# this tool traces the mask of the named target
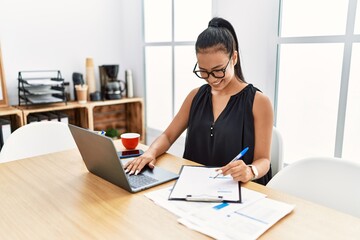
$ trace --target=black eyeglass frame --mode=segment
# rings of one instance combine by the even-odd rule
[[[198,62],[196,63],[194,67],[193,72],[198,78],[207,80],[210,76],[211,74],[214,78],[221,79],[219,78],[224,78],[226,74],[226,70],[230,62],[231,58],[231,55],[229,59],[229,60],[225,67],[221,69],[217,70],[213,70],[210,72],[209,72],[205,70],[195,70],[198,64]],[[213,73],[215,72],[222,72],[223,74],[223,76],[217,76]],[[203,77],[202,78],[201,73],[206,73],[207,75],[207,77]]]

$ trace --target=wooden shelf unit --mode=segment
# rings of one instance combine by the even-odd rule
[[[59,111],[64,113],[68,115],[69,117],[69,123],[86,128],[90,128],[88,124],[86,123],[88,122],[87,117],[87,108],[86,104],[80,104],[76,102],[69,102],[65,105],[62,103],[51,104],[43,105],[38,105],[18,106],[18,107],[22,112],[23,113],[24,125],[29,123],[28,122],[28,115],[34,113],[50,112]]]
[[[114,100],[110,100],[95,102],[90,102],[88,105],[88,115],[89,125],[94,130],[105,130],[108,128],[114,128],[118,130],[120,134],[126,132],[135,132],[141,134],[141,141],[144,142],[145,138],[144,104],[142,98],[125,98],[127,99]]]
[[[5,119],[9,120],[11,123],[11,130],[13,131],[18,128],[22,126],[24,124],[22,111],[14,107],[8,106],[4,107],[0,107],[0,116]]]
[[[82,104],[75,101],[70,101],[65,105],[61,103],[43,105],[17,106],[17,110],[22,114],[22,125],[27,124],[27,118],[29,114],[33,113],[50,112],[59,111],[68,115],[69,117],[69,123],[92,130],[106,130],[109,128],[114,128],[118,130],[120,134],[124,132],[136,132],[141,134],[141,142],[145,141],[144,103],[142,98],[122,98],[124,99],[115,100],[95,101]]]

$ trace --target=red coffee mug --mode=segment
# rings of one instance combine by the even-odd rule
[[[139,142],[140,138],[140,134],[136,133],[122,133],[120,137],[123,145],[126,149],[131,150],[136,148]]]

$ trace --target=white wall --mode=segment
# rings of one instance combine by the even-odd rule
[[[91,56],[94,60],[98,91],[100,88],[98,70],[98,65],[109,64],[120,64],[119,78],[123,79],[125,69],[133,69],[134,89],[135,96],[144,97],[144,66],[143,49],[142,0],[30,0],[0,0],[0,41],[2,49],[7,89],[10,104],[15,106],[18,102],[17,91],[17,73],[23,70],[60,69],[66,81],[72,82],[72,72],[79,72],[85,74],[85,59]],[[276,46],[275,41],[277,30],[278,0],[213,0],[214,7],[213,9],[214,15],[226,18],[232,23],[237,31],[245,76],[247,81],[260,88],[274,103],[275,89],[275,74]],[[171,148],[172,153],[182,156],[183,142],[180,138],[177,144]],[[148,131],[148,144],[159,134],[153,134]]]
[[[135,95],[144,97],[144,78],[142,34],[142,0],[61,0],[0,0],[0,40],[2,48],[7,88],[10,104],[16,105],[18,100],[17,95],[17,77],[18,71],[26,70],[53,69],[60,69],[66,81],[72,82],[72,72],[79,72],[85,74],[85,57],[93,57],[95,66],[97,81],[98,81],[98,66],[104,64],[120,64],[119,78],[123,79],[125,69],[133,69]],[[276,48],[275,41],[277,26],[278,0],[213,0],[214,6],[214,15],[229,19],[237,31],[245,76],[247,81],[262,89],[273,101],[274,95]]]
[[[78,72],[83,73],[85,78],[85,61],[86,57],[93,57],[97,82],[97,89],[100,90],[98,66],[105,64],[120,64],[120,69],[118,79],[124,79],[124,69],[132,69],[134,73],[135,96],[143,96],[142,82],[138,79],[143,79],[141,53],[142,55],[141,38],[141,0],[131,1],[124,6],[125,1],[117,0],[57,0],[0,0],[0,42],[2,47],[4,68],[8,95],[10,104],[15,106],[18,102],[17,91],[17,77],[18,71],[29,70],[50,70],[59,69],[66,81],[72,82],[72,72]],[[131,30],[135,25],[138,29]],[[133,18],[128,20],[129,16]]]
[[[243,70],[246,81],[253,84],[264,92],[271,99],[274,105],[275,91],[276,59],[276,45],[275,41],[277,36],[277,27],[279,0],[214,0],[214,12],[215,16],[223,17],[230,21],[234,27],[238,38]]]

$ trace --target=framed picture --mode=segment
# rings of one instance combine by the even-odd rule
[[[1,44],[0,46],[0,107],[8,106],[7,88],[6,87],[5,76],[3,64],[2,54],[1,49]]]

